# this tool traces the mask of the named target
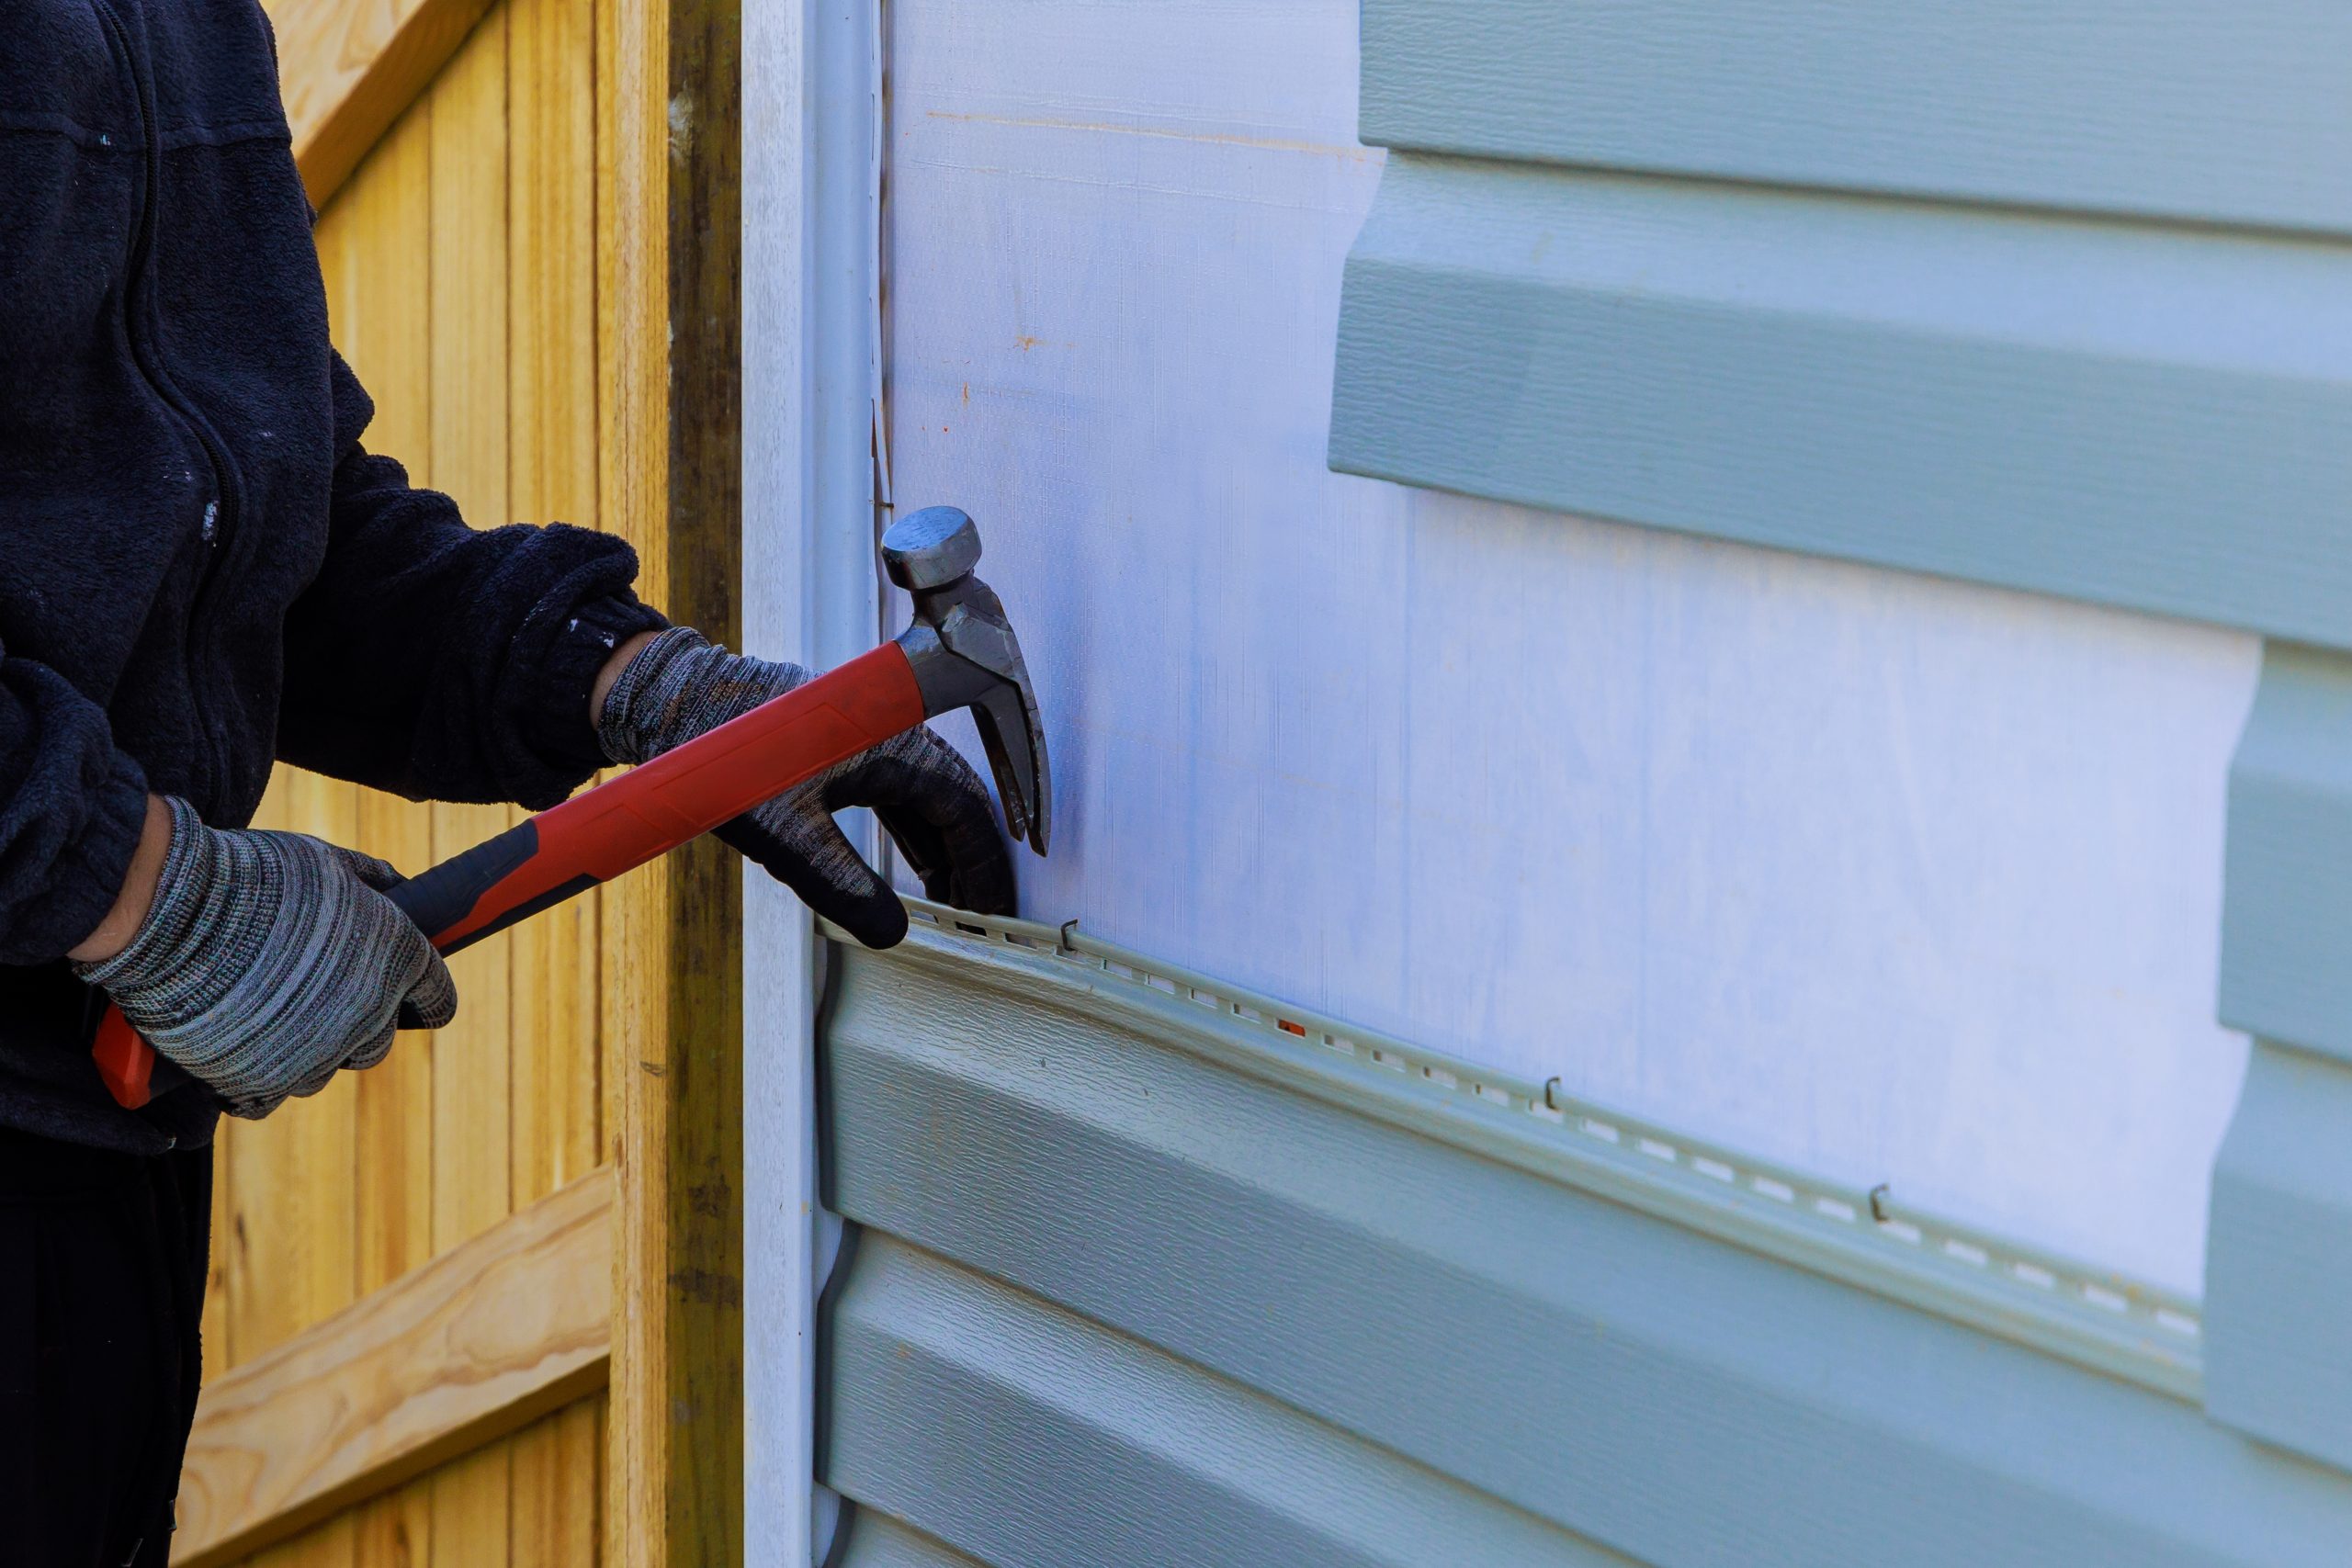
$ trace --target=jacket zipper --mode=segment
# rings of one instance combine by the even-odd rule
[[[131,78],[141,125],[145,173],[140,211],[133,229],[124,300],[126,334],[136,367],[164,407],[177,419],[205,453],[214,484],[201,531],[207,547],[187,626],[190,701],[209,763],[213,788],[225,788],[230,781],[225,748],[205,709],[199,669],[205,615],[219,562],[225,557],[238,512],[240,485],[233,460],[211,423],[173,380],[163,362],[160,342],[141,328],[155,310],[151,274],[154,236],[159,222],[162,147],[152,79],[141,65],[128,28],[110,0],[92,0]]]

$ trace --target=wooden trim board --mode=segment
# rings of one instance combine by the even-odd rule
[[[277,38],[281,90],[299,167],[312,208],[323,209],[331,196],[454,53],[492,0],[274,0],[266,6]]]
[[[722,1567],[742,1561],[741,875],[736,853],[706,837],[616,885],[605,904],[621,988],[605,1036],[606,1118],[617,1173],[614,1260],[618,1278],[606,1457],[605,1562],[609,1568]],[[730,0],[598,0],[599,492],[603,518],[639,549],[643,597],[718,641],[739,643],[741,472],[739,170],[740,13]]]
[[[604,1385],[609,1364],[614,1175],[602,1168],[275,1349],[214,1381],[204,1390],[183,1473],[175,1563],[184,1568],[227,1562],[297,1532],[339,1509],[509,1432]]]

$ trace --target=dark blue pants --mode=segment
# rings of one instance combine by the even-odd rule
[[[167,1557],[171,1506],[195,1406],[200,1369],[199,1322],[208,1268],[211,1166],[210,1149],[145,1158],[67,1145],[0,1129],[0,1528],[6,1561],[46,1568],[160,1568]]]

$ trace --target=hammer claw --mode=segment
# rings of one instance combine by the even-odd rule
[[[1009,832],[1046,854],[1050,832],[1050,774],[1038,705],[1018,643],[998,596],[971,572],[981,554],[977,527],[961,510],[945,506],[923,509],[899,520],[885,534],[881,553],[891,579],[914,598],[913,620],[898,641],[917,678],[928,716],[969,706],[995,776]]]

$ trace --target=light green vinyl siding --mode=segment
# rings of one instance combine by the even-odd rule
[[[1055,955],[1050,933],[1029,928],[1030,952],[919,925],[893,953],[834,950],[840,971],[825,1032],[831,1200],[862,1234],[833,1297],[826,1481],[861,1506],[853,1544],[897,1521],[987,1563],[1611,1562],[1700,1564],[2336,1564],[2352,1532],[2352,1481],[2238,1438],[2187,1401],[1974,1328],[1860,1282],[1836,1279],[1679,1222],[1544,1154],[1565,1135],[1521,1107],[1503,1108],[1316,1044],[1332,1066],[1315,1069],[1259,1023]]]
[[[2245,628],[2269,637],[2257,701],[2231,774],[2219,1015],[2256,1037],[2252,1076],[2214,1173],[2203,1339],[2213,1419],[2264,1441],[2352,1468],[2350,1167],[2333,1152],[2352,1147],[2352,11],[2325,0],[1905,0],[1859,6],[1828,0],[1364,0],[1363,134],[1396,151],[1347,268],[1329,451],[1333,467],[1382,479]]]

